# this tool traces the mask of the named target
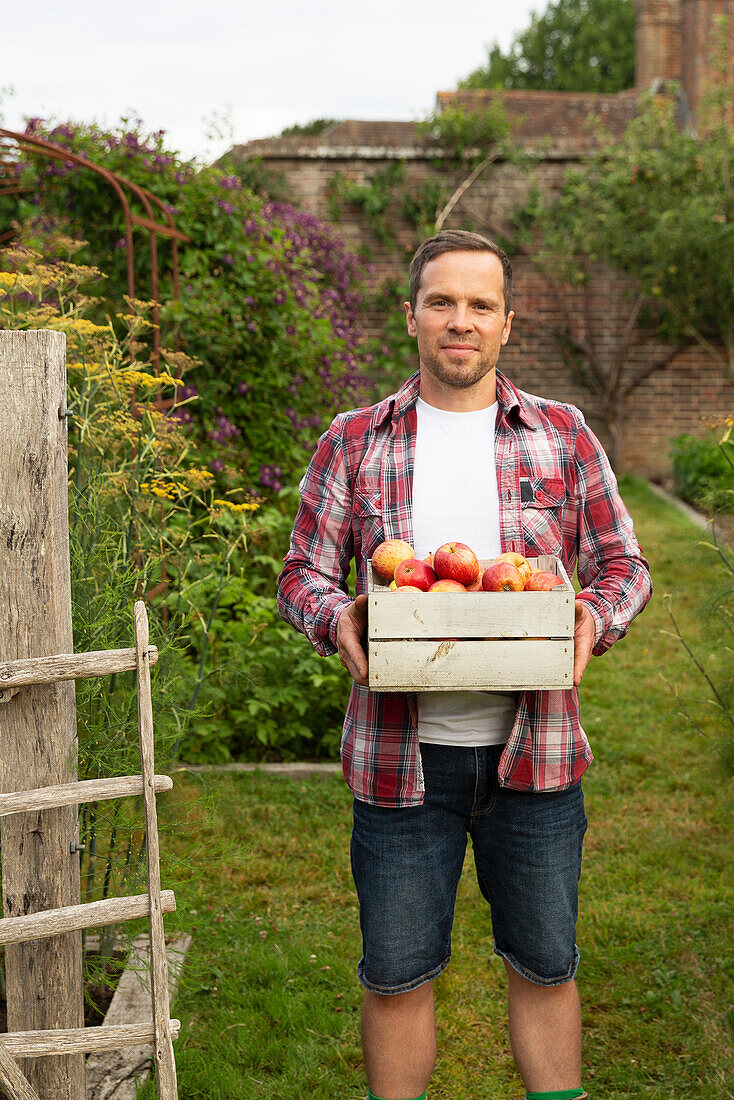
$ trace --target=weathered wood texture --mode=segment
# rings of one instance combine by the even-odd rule
[[[147,916],[150,912],[149,894],[116,897],[12,918],[0,920],[0,945],[23,943],[27,941],[57,936],[70,931],[102,926],[120,921],[127,921]],[[158,907],[165,913],[176,911],[174,891],[162,891]]]
[[[54,807],[115,799],[120,797],[137,796],[143,793],[143,776],[125,776],[95,780],[91,780],[0,795],[0,818],[11,814]],[[168,776],[157,774],[154,778],[154,789],[156,793],[171,790],[174,781]]]
[[[133,670],[137,667],[135,649],[121,649],[73,654],[57,654],[39,658],[0,663],[0,689],[88,678]],[[150,648],[150,663],[155,664],[158,659],[157,646]]]
[[[154,737],[149,654],[149,629],[147,612],[143,601],[137,601],[134,608],[135,639],[137,656],[137,676],[138,720],[146,823],[148,886],[150,898],[151,986],[154,1032],[154,1061],[159,1100],[177,1100],[178,1092],[174,1057],[169,1023],[170,1015],[167,961],[161,902],[160,855],[154,782]]]
[[[405,691],[483,690],[509,691],[569,688],[572,684],[573,642],[529,638],[523,641],[481,640],[435,640],[387,641],[369,644],[370,683],[374,690]]]
[[[0,1036],[0,1046],[14,1057],[35,1058],[54,1056],[60,1049],[73,1054],[95,1051],[115,1050],[128,1046],[136,1046],[153,1042],[153,1023],[131,1025],[107,1026],[73,1029],[57,1029],[51,1037],[47,1031],[33,1031]],[[180,1021],[173,1019],[170,1023],[171,1036],[176,1039],[180,1030]]]
[[[560,576],[565,584],[544,592],[390,592],[388,585],[375,576],[368,561],[368,655],[370,688],[377,691],[528,690],[569,688],[572,684],[575,599],[573,587],[559,559],[547,556],[529,560],[533,566]],[[491,563],[483,560],[479,562],[482,569]]]
[[[40,1100],[38,1094],[29,1083],[10,1053],[0,1045],[0,1082],[9,1100]]]
[[[133,1022],[150,1022],[151,1036],[147,1042],[117,1050],[91,1053],[87,1060],[86,1073],[86,1100],[135,1100],[140,1087],[147,1078],[153,1066],[152,1025],[152,1008],[150,978],[151,953],[149,935],[138,937],[133,941],[127,963],[105,1017],[105,1026],[121,1025]],[[167,944],[169,998],[173,1000],[186,956],[192,941],[191,935],[183,935]]]
[[[67,483],[67,420],[58,416],[66,404],[65,336],[51,331],[1,331],[0,336],[0,518],[0,660],[7,662],[73,651],[68,538]],[[76,723],[74,683],[68,682],[28,686],[0,707],[0,792],[67,783],[76,779]],[[9,817],[2,824],[3,913],[9,918],[79,903],[79,859],[69,849],[79,835],[75,805]],[[79,931],[38,943],[8,946],[5,955],[9,1031],[75,1027],[83,1025],[82,948]],[[50,1059],[40,1070],[36,1063],[20,1067],[45,1100],[84,1100],[84,1061],[78,1054]]]

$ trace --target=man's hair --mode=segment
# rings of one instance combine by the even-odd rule
[[[479,234],[462,230],[451,229],[442,231],[422,243],[414,255],[410,269],[409,296],[411,310],[415,311],[423,270],[430,261],[444,253],[462,251],[488,252],[498,257],[503,267],[505,315],[509,314],[513,285],[512,267],[508,256],[495,242]]]

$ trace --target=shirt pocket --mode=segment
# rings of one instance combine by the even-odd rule
[[[383,525],[381,496],[379,487],[373,488],[363,486],[355,488],[353,499],[353,530],[355,542],[355,547],[360,547],[363,561],[371,557],[374,551],[385,538]]]
[[[563,527],[564,513],[567,497],[566,487],[562,478],[538,476],[521,479],[520,486],[522,524],[526,555],[532,557],[547,553],[561,558],[563,546]]]

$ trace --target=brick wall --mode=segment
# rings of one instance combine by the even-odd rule
[[[692,347],[681,352],[668,368],[647,378],[627,399],[624,420],[623,454],[619,470],[665,480],[671,469],[669,451],[671,438],[684,432],[705,435],[700,418],[734,410],[734,387],[702,352]],[[607,448],[611,443],[602,404],[573,378],[550,332],[569,323],[577,338],[588,339],[582,290],[566,290],[561,300],[529,260],[515,258],[515,317],[511,341],[503,351],[501,367],[521,388],[578,405]],[[327,186],[337,170],[358,183],[392,163],[392,158],[339,157],[302,159],[295,156],[264,162],[284,173],[296,204],[328,221]],[[446,226],[471,227],[490,234],[507,225],[507,215],[527,194],[529,179],[511,165],[499,164],[473,187],[448,221]],[[375,240],[359,209],[346,207],[336,228],[347,244],[354,249],[368,249],[375,271],[366,277],[367,289],[374,290],[388,277],[407,283],[407,271],[415,244],[415,231],[395,210],[388,218],[395,245],[384,245]],[[600,269],[596,274],[587,310],[599,359],[606,370],[613,371],[630,304],[624,280]],[[632,346],[622,382],[669,350],[659,341],[643,341]],[[534,178],[543,192],[557,189],[574,160],[557,158],[541,162]],[[435,162],[416,157],[405,163],[406,186],[416,189],[437,171]],[[374,309],[366,318],[368,331],[379,334],[386,315],[383,309]],[[402,306],[396,299],[392,308],[401,313]]]

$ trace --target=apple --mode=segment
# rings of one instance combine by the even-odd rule
[[[468,591],[483,591],[482,582],[484,570],[481,567],[479,573],[475,582],[471,585],[466,586]]]
[[[422,560],[428,564],[433,568],[434,564],[434,556],[433,552],[429,552],[427,556]]]
[[[525,585],[523,576],[514,565],[506,561],[491,563],[484,571],[482,581],[483,591],[523,591]]]
[[[433,567],[439,579],[450,579],[455,580],[466,586],[474,583],[479,573],[479,565],[477,557],[469,546],[460,542],[449,542],[440,547],[435,553]]]
[[[406,584],[402,585],[395,585],[395,587],[391,584],[390,588],[394,592],[417,592],[421,593],[425,591],[425,590],[414,585],[410,585]]]
[[[434,570],[425,562],[412,557],[402,561],[396,566],[394,578],[397,587],[413,586],[425,591],[438,579]]]
[[[495,558],[493,563],[505,561],[514,565],[522,575],[526,583],[532,572],[532,567],[525,557],[516,552],[506,552],[499,555]]]
[[[459,582],[450,578],[441,578],[431,585],[428,591],[430,592],[443,591],[456,591],[466,592],[467,590],[465,586]]]
[[[383,541],[375,550],[372,557],[373,570],[383,579],[389,581],[394,579],[395,568],[402,561],[414,556],[413,548],[405,541],[392,539]]]
[[[525,585],[525,591],[544,591],[552,589],[554,587],[564,585],[563,579],[555,574],[549,572],[537,571],[532,573]]]

